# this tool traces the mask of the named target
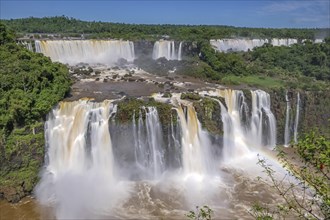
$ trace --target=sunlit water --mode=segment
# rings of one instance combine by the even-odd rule
[[[252,110],[248,109],[242,91],[227,90],[216,92],[217,96],[222,96],[226,102],[219,102],[224,130],[223,139],[215,140],[201,127],[194,108],[190,102],[179,99],[179,94],[166,101],[171,102],[176,113],[177,123],[170,122],[166,132],[161,125],[157,109],[153,107],[144,107],[134,114],[139,114],[138,119],[125,124],[118,124],[114,121],[117,111],[117,107],[112,100],[99,103],[83,100],[72,102],[63,102],[50,113],[45,127],[46,147],[46,160],[41,179],[35,191],[42,219],[45,212],[60,219],[183,219],[189,210],[195,210],[196,206],[208,205],[213,211],[214,219],[230,219],[235,218],[250,219],[249,210],[256,201],[277,205],[281,200],[266,183],[256,180],[258,176],[263,176],[262,169],[258,164],[258,154],[268,159],[280,179],[286,173],[275,159],[272,150],[276,143],[276,121],[270,110],[270,96],[261,90],[252,91]],[[33,210],[36,204],[33,199],[30,203]],[[38,217],[37,210],[34,217]],[[7,213],[6,217],[12,215]]]

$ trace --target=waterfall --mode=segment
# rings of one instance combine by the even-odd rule
[[[33,48],[32,44],[33,43],[24,41],[20,41],[17,43],[22,45],[27,49],[33,52],[34,51]]]
[[[45,132],[47,151],[48,164],[46,169],[51,173],[55,175],[72,170],[78,172],[84,172],[85,170],[94,169],[102,170],[113,178],[113,168],[112,147],[110,135],[108,129],[108,121],[111,106],[109,100],[102,103],[95,103],[87,101],[77,101],[75,102],[63,102],[49,114],[45,127]]]
[[[259,47],[266,43],[268,43],[268,40],[266,39],[220,39],[216,40],[210,40],[211,45],[217,50],[221,52],[238,51],[245,51],[251,50],[256,47]]]
[[[301,100],[300,99],[300,95],[298,91],[297,96],[296,114],[294,128],[294,143],[296,144],[298,141],[297,136],[298,138],[298,128],[299,120],[300,108],[300,104]]]
[[[221,39],[213,40],[215,39],[210,40],[210,44],[218,51],[222,52],[239,51],[245,51],[251,50],[256,47],[260,47],[267,43],[269,43],[273,45],[274,46],[289,46],[293,44],[298,43],[298,39],[282,39],[275,38],[271,39]]]
[[[226,89],[217,93],[223,100],[215,99],[221,107],[221,113],[219,117],[223,123],[223,139],[211,135],[203,129],[192,102],[180,99],[180,94],[175,94],[170,98],[163,98],[163,102],[172,103],[171,120],[161,125],[161,118],[156,107],[146,106],[132,112],[133,117],[124,123],[117,120],[117,105],[112,101],[105,101],[98,103],[87,100],[83,100],[71,102],[62,102],[49,113],[45,127],[46,151],[45,166],[39,183],[36,189],[36,197],[41,204],[54,207],[57,219],[105,219],[113,219],[128,218],[122,210],[140,219],[150,214],[154,217],[154,210],[161,204],[161,208],[171,205],[176,208],[176,204],[180,204],[185,201],[190,204],[202,201],[211,201],[215,198],[223,198],[223,191],[219,195],[220,184],[229,184],[227,188],[231,188],[233,181],[222,182],[222,174],[230,176],[233,169],[226,163],[226,169],[217,169],[223,166],[222,161],[228,162],[232,160],[243,161],[250,158],[251,152],[259,150],[263,147],[273,147],[276,143],[276,124],[275,119],[270,109],[270,99],[269,94],[261,90],[251,91],[252,102],[251,110],[242,91]],[[137,217],[138,210],[145,210]],[[118,113],[122,110],[118,103]],[[222,159],[219,155],[222,148]],[[174,194],[174,201],[170,198]]]
[[[133,42],[129,41],[115,40],[47,40],[49,41],[43,40],[35,40],[36,52],[41,53],[45,55],[50,57],[53,61],[57,61],[63,63],[67,63],[70,65],[75,65],[79,63],[97,64],[101,64],[110,65],[114,64],[120,59],[124,59],[129,62],[133,62],[135,57],[134,52],[134,46]]]
[[[271,44],[274,46],[290,46],[290,45],[298,43],[298,40],[297,39],[293,39],[287,38],[289,39],[282,39],[274,38],[272,39],[271,40]]]
[[[223,158],[227,161],[246,155],[253,149],[258,149],[264,146],[275,147],[276,143],[276,120],[270,109],[270,99],[269,94],[261,90],[251,91],[252,99],[252,110],[250,114],[248,106],[245,101],[245,97],[242,91],[228,89],[221,92],[220,96],[225,97],[225,105],[220,102],[219,100],[215,99],[219,104],[221,108],[221,116],[223,124]]]
[[[181,61],[182,59],[182,43],[181,41],[179,45],[178,56],[178,60]]]
[[[223,139],[223,159],[227,161],[241,156],[249,153],[249,149],[247,143],[247,139],[246,135],[247,135],[244,123],[242,119],[245,118],[248,110],[245,101],[244,95],[242,91],[230,90],[224,90],[224,96],[227,109],[220,101],[216,100],[219,102],[221,109],[221,116],[223,124],[223,132],[224,130]]]
[[[273,114],[270,109],[270,98],[269,94],[264,91],[260,90],[255,90],[257,91],[251,91],[252,95],[252,120],[251,131],[256,130],[258,135],[259,141],[263,145],[267,146],[271,148],[275,147],[276,145],[276,120]],[[256,134],[251,133],[253,134],[251,136]]]
[[[175,42],[173,41],[159,40],[161,41],[156,41],[154,45],[153,50],[152,58],[155,60],[160,58],[163,57],[168,60],[181,60],[182,56],[182,42],[180,42],[178,50],[175,49]]]
[[[155,179],[160,177],[162,173],[165,169],[164,147],[163,134],[159,119],[158,113],[156,107],[147,107],[142,109],[145,111],[145,121],[144,123],[142,113],[140,110],[138,122],[133,121],[133,132],[135,144],[135,154],[137,166],[143,169],[144,172],[151,174],[151,178]],[[132,119],[135,120],[135,115]]]
[[[194,173],[197,174],[202,175],[206,173],[206,168],[204,154],[202,147],[207,147],[203,142],[201,130],[201,126],[198,120],[194,107],[191,105],[187,105],[185,111],[180,106],[176,109],[179,117],[182,131],[181,143],[182,147],[182,154],[183,170],[185,175]]]
[[[288,94],[287,90],[285,95],[286,105],[286,115],[284,137],[284,146],[288,146],[290,142],[290,131],[289,127],[290,115],[290,102],[288,98]]]

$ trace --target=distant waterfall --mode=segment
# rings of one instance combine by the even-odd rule
[[[296,114],[294,128],[294,143],[297,143],[298,141],[298,126],[299,122],[300,106],[300,102],[301,102],[300,98],[300,94],[298,91],[297,96]]]
[[[19,41],[17,44],[23,45],[25,48],[33,52],[34,50],[33,49],[32,42],[23,41]]]
[[[156,41],[154,45],[153,50],[152,58],[155,60],[160,58],[163,57],[168,60],[181,60],[182,58],[182,42],[180,42],[178,50],[176,50],[175,46],[175,42],[173,41],[159,40],[161,41]]]
[[[286,146],[287,147],[290,143],[290,128],[289,124],[290,118],[290,102],[288,98],[288,94],[287,90],[285,95],[286,107],[286,115],[285,122],[284,139],[284,146]]]
[[[135,57],[134,52],[134,46],[133,42],[129,41],[115,40],[50,40],[46,41],[44,40],[40,41],[35,41],[36,48],[36,52],[42,53],[47,56],[49,56],[52,60],[71,65],[75,65],[81,62],[91,64],[100,64],[111,65],[116,63],[120,59],[124,59],[129,62],[133,62]]]
[[[245,51],[252,50],[253,48],[262,46],[263,44],[268,43],[268,40],[266,39],[219,39],[217,40],[210,40],[211,45],[221,52],[236,51]]]
[[[289,46],[293,44],[298,43],[298,39],[282,39],[274,38],[272,39],[224,39],[210,40],[210,44],[218,51],[223,52],[227,52],[234,51],[232,52],[239,51],[245,51],[251,50],[256,47],[260,47],[267,43],[269,43],[273,45],[274,46]]]
[[[271,40],[271,44],[274,46],[290,46],[290,45],[298,43],[298,40],[297,39],[293,39],[287,38],[289,39],[282,39],[274,38]]]

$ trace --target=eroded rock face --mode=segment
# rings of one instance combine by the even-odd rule
[[[312,130],[317,130],[321,134],[330,139],[330,124],[329,120],[330,116],[330,91],[310,91],[292,90],[288,90],[288,99],[290,103],[290,113],[289,126],[291,139],[293,138],[294,126],[296,118],[297,110],[297,98],[299,92],[300,98],[299,116],[298,127],[298,140],[304,133],[308,133]],[[283,144],[284,139],[284,135],[286,115],[286,108],[287,104],[285,98],[286,90],[270,90],[269,92],[271,97],[272,106],[272,110],[277,120],[277,144]]]

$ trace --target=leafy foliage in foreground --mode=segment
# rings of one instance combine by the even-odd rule
[[[40,54],[36,54],[16,44],[14,40],[14,36],[4,25],[0,23],[0,113],[0,197],[3,196],[12,201],[17,201],[28,192],[30,192],[37,180],[38,171],[42,163],[43,159],[44,138],[43,131],[43,119],[45,119],[46,115],[57,102],[62,99],[69,90],[71,82],[68,76],[68,70],[64,65],[56,63],[52,63],[50,59]]]
[[[284,201],[283,204],[279,204],[276,208],[268,207],[262,204],[254,204],[250,213],[257,219],[281,219],[287,217],[305,219],[325,219],[330,216],[330,141],[321,136],[317,136],[313,131],[311,134],[305,136],[298,144],[293,146],[294,154],[298,155],[297,159],[288,157],[288,155],[283,150],[279,150],[278,156],[285,168],[289,171],[289,175],[295,177],[294,181],[290,180],[287,176],[280,181],[275,177],[276,173],[265,159],[259,158],[259,164],[263,167],[266,174],[271,181],[270,184],[278,193]]]

